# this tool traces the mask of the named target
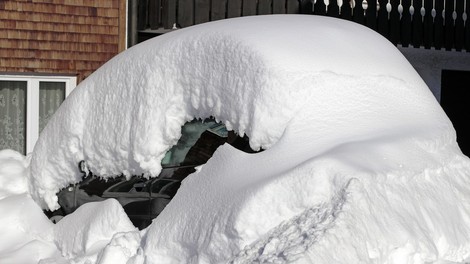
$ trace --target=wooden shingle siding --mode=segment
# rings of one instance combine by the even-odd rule
[[[62,23],[65,21],[72,24],[79,25],[95,25],[99,26],[104,25],[118,25],[118,18],[100,17],[93,17],[81,16],[58,14],[50,14],[47,16],[41,13],[30,12],[26,11],[7,11],[3,9],[0,9],[0,18],[4,20],[28,21],[37,22]]]
[[[77,74],[79,82],[86,77],[107,61],[125,48],[126,22],[126,0],[0,0],[0,72],[28,72],[68,74]]]
[[[62,50],[71,50],[71,52],[82,52],[91,53],[96,52],[116,54],[117,52],[117,48],[115,44],[106,44],[106,43],[98,45],[94,43],[76,43],[66,42],[62,43],[58,42],[50,43],[44,43],[40,41],[34,42],[29,41],[25,40],[3,40],[2,43],[2,49],[6,48],[15,49],[26,49],[33,50],[38,52],[49,51],[55,51],[63,53],[61,54],[70,53]],[[88,60],[92,55],[82,58]],[[5,59],[5,57],[1,57],[1,59]]]
[[[101,65],[100,61],[96,62],[90,61],[76,61],[57,59],[37,59],[33,60],[26,58],[21,58],[19,59],[15,58],[7,59],[0,61],[0,67],[7,67],[16,64],[17,68],[23,67],[23,65],[27,63],[30,69],[39,68],[65,68],[74,67],[78,70],[93,70]]]
[[[39,51],[11,48],[13,49],[6,48],[2,48],[0,51],[0,56],[10,59],[30,59],[55,60],[66,60],[81,61],[84,57],[89,56],[86,61],[102,62],[104,60],[108,60],[115,54],[111,53],[87,52],[76,52],[64,54],[65,53],[54,51]]]
[[[42,22],[40,23],[32,21],[18,21],[6,20],[0,19],[0,28],[14,28],[17,30],[35,31],[57,32],[78,33],[82,33],[87,32],[87,34],[93,34],[116,35],[117,37],[118,31],[118,27],[112,26],[91,25],[87,24],[78,24],[56,23]]]
[[[25,30],[21,30],[5,29],[3,32],[5,38],[2,42],[7,42],[11,40],[25,41],[30,43],[32,45],[45,44],[57,47],[57,42],[78,43],[92,43],[96,45],[97,43],[116,44],[119,38],[117,35],[99,34],[66,33],[60,32],[37,31]],[[52,42],[54,43],[35,43],[42,41]],[[34,39],[36,41],[30,41],[30,39]],[[112,51],[117,52],[117,49]]]

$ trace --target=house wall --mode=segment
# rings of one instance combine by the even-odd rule
[[[412,65],[428,86],[438,101],[440,101],[441,95],[441,80],[442,70],[449,70],[470,71],[470,53],[468,52],[439,50],[431,49],[423,49],[398,47],[399,49]]]
[[[0,72],[15,72],[65,74],[76,74],[79,82],[85,78],[116,54],[125,49],[126,35],[126,0],[0,0]]]

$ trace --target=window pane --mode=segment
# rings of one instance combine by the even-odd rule
[[[12,149],[24,154],[25,154],[26,128],[26,93],[27,81],[0,81],[0,149]]]
[[[59,108],[60,104],[64,101],[65,97],[65,82],[40,82],[39,85],[39,133],[43,130],[50,118],[55,112]]]
[[[225,142],[228,133],[224,125],[216,122],[212,119],[207,119],[203,121],[194,120],[185,124],[182,128],[182,135],[177,144],[170,149],[166,154],[162,162],[162,167],[169,167],[181,165],[200,165],[205,163],[212,155],[216,148]]]

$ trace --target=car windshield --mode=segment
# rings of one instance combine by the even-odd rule
[[[228,134],[226,127],[221,123],[216,122],[214,119],[206,119],[202,121],[196,119],[185,124],[182,128],[182,135],[177,144],[168,151],[162,161],[162,167],[170,167],[184,165],[192,165],[194,166],[203,164],[210,158],[217,147],[221,145],[226,141]]]

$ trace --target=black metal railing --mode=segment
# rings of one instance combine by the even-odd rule
[[[172,28],[180,28],[215,20],[244,16],[271,14],[307,14],[324,15],[353,21],[370,27],[389,39],[392,43],[407,46],[463,51],[470,52],[470,22],[469,18],[470,0],[211,0],[132,0],[134,4],[134,11],[131,15],[137,15],[135,34],[137,34],[159,30],[163,33]]]

